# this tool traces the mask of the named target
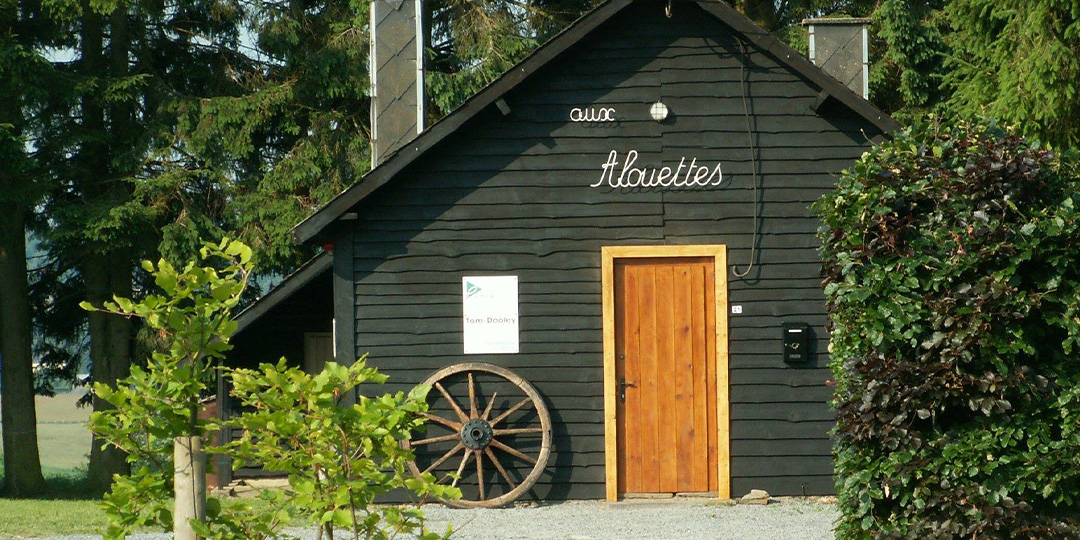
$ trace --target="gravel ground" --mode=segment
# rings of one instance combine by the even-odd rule
[[[702,499],[672,499],[659,501],[626,501],[613,504],[591,501],[582,501],[503,509],[459,510],[436,505],[424,506],[432,530],[443,530],[449,522],[457,532],[452,536],[456,540],[651,540],[657,539],[704,540],[743,540],[747,539],[778,540],[833,540],[832,525],[837,513],[833,505],[794,499],[775,500],[767,506],[728,506]],[[132,535],[133,540],[168,540],[169,535]],[[99,540],[92,536],[65,536],[49,540]],[[316,539],[313,531],[289,531],[306,540]]]
[[[834,505],[787,500],[764,506],[723,506],[707,500],[628,501],[612,504],[600,502],[570,502],[527,508],[514,508],[498,510],[454,510],[441,507],[426,508],[430,527],[441,527],[448,522],[456,526],[455,539],[464,540],[557,540],[651,540],[655,539],[712,540],[833,540],[832,525],[836,515]]]

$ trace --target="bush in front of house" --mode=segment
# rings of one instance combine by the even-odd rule
[[[459,488],[437,484],[429,473],[423,480],[413,477],[406,467],[413,453],[400,445],[425,424],[427,387],[416,387],[409,394],[356,395],[361,387],[371,392],[373,385],[386,383],[387,377],[366,365],[366,354],[349,367],[329,361],[322,372],[312,375],[296,367],[290,367],[284,357],[276,364],[262,364],[256,369],[230,369],[234,397],[245,411],[224,426],[241,430],[239,436],[221,449],[238,464],[251,463],[287,476],[289,488],[282,492],[263,490],[261,495],[275,512],[249,507],[197,528],[202,538],[225,540],[267,540],[280,537],[281,525],[305,521],[318,526],[320,539],[347,538],[353,540],[391,540],[395,538],[422,540],[447,540],[451,531],[440,534],[426,529],[423,511],[415,505],[396,506],[376,503],[376,499],[396,490],[405,490],[422,500],[460,498]]]
[[[316,525],[330,539],[383,540],[398,538],[436,540],[448,537],[425,529],[423,512],[414,506],[398,507],[374,504],[376,498],[398,488],[422,498],[459,498],[458,488],[436,485],[431,474],[416,479],[405,468],[413,454],[400,444],[424,424],[426,389],[352,399],[361,385],[381,384],[387,379],[360,359],[349,367],[331,361],[320,374],[308,374],[282,360],[275,364],[261,364],[258,369],[225,369],[243,411],[229,422],[199,417],[200,399],[211,389],[217,365],[232,347],[229,341],[239,326],[231,314],[239,304],[253,267],[251,249],[239,241],[224,239],[219,243],[207,243],[200,251],[200,259],[176,268],[164,260],[142,264],[161,293],[150,293],[139,301],[117,297],[99,307],[83,302],[83,308],[141,319],[162,343],[143,366],[132,366],[131,375],[112,387],[97,382],[94,392],[114,407],[91,414],[90,428],[107,443],[123,450],[134,469],[129,476],[114,475],[112,488],[100,504],[111,522],[103,537],[108,540],[122,540],[140,528],[172,529],[176,540],[266,540],[291,537],[282,531],[289,525]],[[247,464],[288,476],[289,489],[260,491],[261,504],[242,502],[226,505],[208,496],[202,471],[207,457],[201,446],[217,430],[239,428],[240,436],[224,446],[207,449],[211,455],[226,453],[238,464]]]
[[[1051,539],[1080,537],[1080,197],[1076,154],[1054,152],[994,124],[932,121],[902,132],[865,155],[839,179],[837,189],[813,205],[822,220],[823,283],[828,301],[837,415],[835,458],[840,516],[837,539]]]

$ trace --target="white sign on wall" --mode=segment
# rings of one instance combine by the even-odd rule
[[[480,354],[519,353],[518,276],[467,276],[462,278],[463,288],[463,304],[464,354]]]

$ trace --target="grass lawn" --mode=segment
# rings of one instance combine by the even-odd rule
[[[75,403],[87,390],[79,390],[74,392],[62,393],[52,398],[36,397],[36,405],[39,452],[43,470],[50,487],[49,491],[58,500],[24,500],[0,499],[0,538],[18,538],[64,534],[93,533],[99,534],[105,530],[107,519],[95,500],[75,500],[83,496],[82,477],[86,470],[91,444],[91,435],[86,425],[91,409],[75,407]],[[4,456],[0,448],[0,464]]]
[[[0,499],[0,539],[17,538],[29,538],[81,534],[102,534],[108,526],[108,521],[103,510],[98,507],[97,500],[44,500]],[[263,501],[249,499],[244,501],[258,508],[266,506]],[[226,507],[242,501],[226,499],[223,503]],[[147,529],[141,532],[161,532]]]
[[[50,398],[40,397],[36,398],[39,451],[44,475],[49,486],[47,498],[29,500],[0,498],[0,539],[41,537],[74,534],[101,534],[107,527],[108,521],[103,510],[99,508],[97,498],[90,499],[85,490],[84,480],[91,444],[91,435],[86,425],[90,412],[89,408],[76,408],[75,403],[87,390],[65,393]],[[262,502],[248,500],[257,508]],[[0,450],[0,465],[4,459]],[[2,466],[0,466],[0,482],[2,480]],[[225,505],[235,504],[226,500]]]
[[[97,505],[97,501],[87,500],[24,500],[0,499],[0,538],[25,538],[73,534],[101,534],[106,529],[108,522],[104,513]]]

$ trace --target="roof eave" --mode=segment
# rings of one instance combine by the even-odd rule
[[[282,282],[252,304],[248,306],[236,316],[237,329],[234,335],[238,335],[272,309],[289,298],[300,289],[321,275],[332,268],[332,252],[324,251],[310,259],[294,272],[285,277]]]
[[[861,116],[885,133],[900,129],[902,126],[867,100],[858,95],[838,80],[827,74],[781,40],[765,31],[742,14],[726,3],[718,1],[699,1],[698,5],[749,39],[754,45],[770,54],[808,79],[845,106]]]
[[[317,237],[323,230],[362,199],[389,181],[393,176],[413,162],[428,150],[527,79],[537,70],[568,49],[593,30],[636,1],[634,0],[610,0],[589,11],[523,60],[454,110],[387,158],[381,164],[292,229],[290,235],[295,244],[306,243]]]
[[[467,122],[496,102],[549,62],[570,48],[596,28],[638,0],[609,0],[585,14],[513,68],[491,83],[456,109],[390,156],[384,162],[293,228],[289,235],[295,244],[303,244],[319,237],[324,230],[363,199],[390,181],[393,177]],[[690,0],[722,21],[754,44],[808,79],[834,98],[883,132],[893,131],[901,127],[897,122],[832,77],[826,74],[784,43],[764,30],[733,8],[720,0]]]

